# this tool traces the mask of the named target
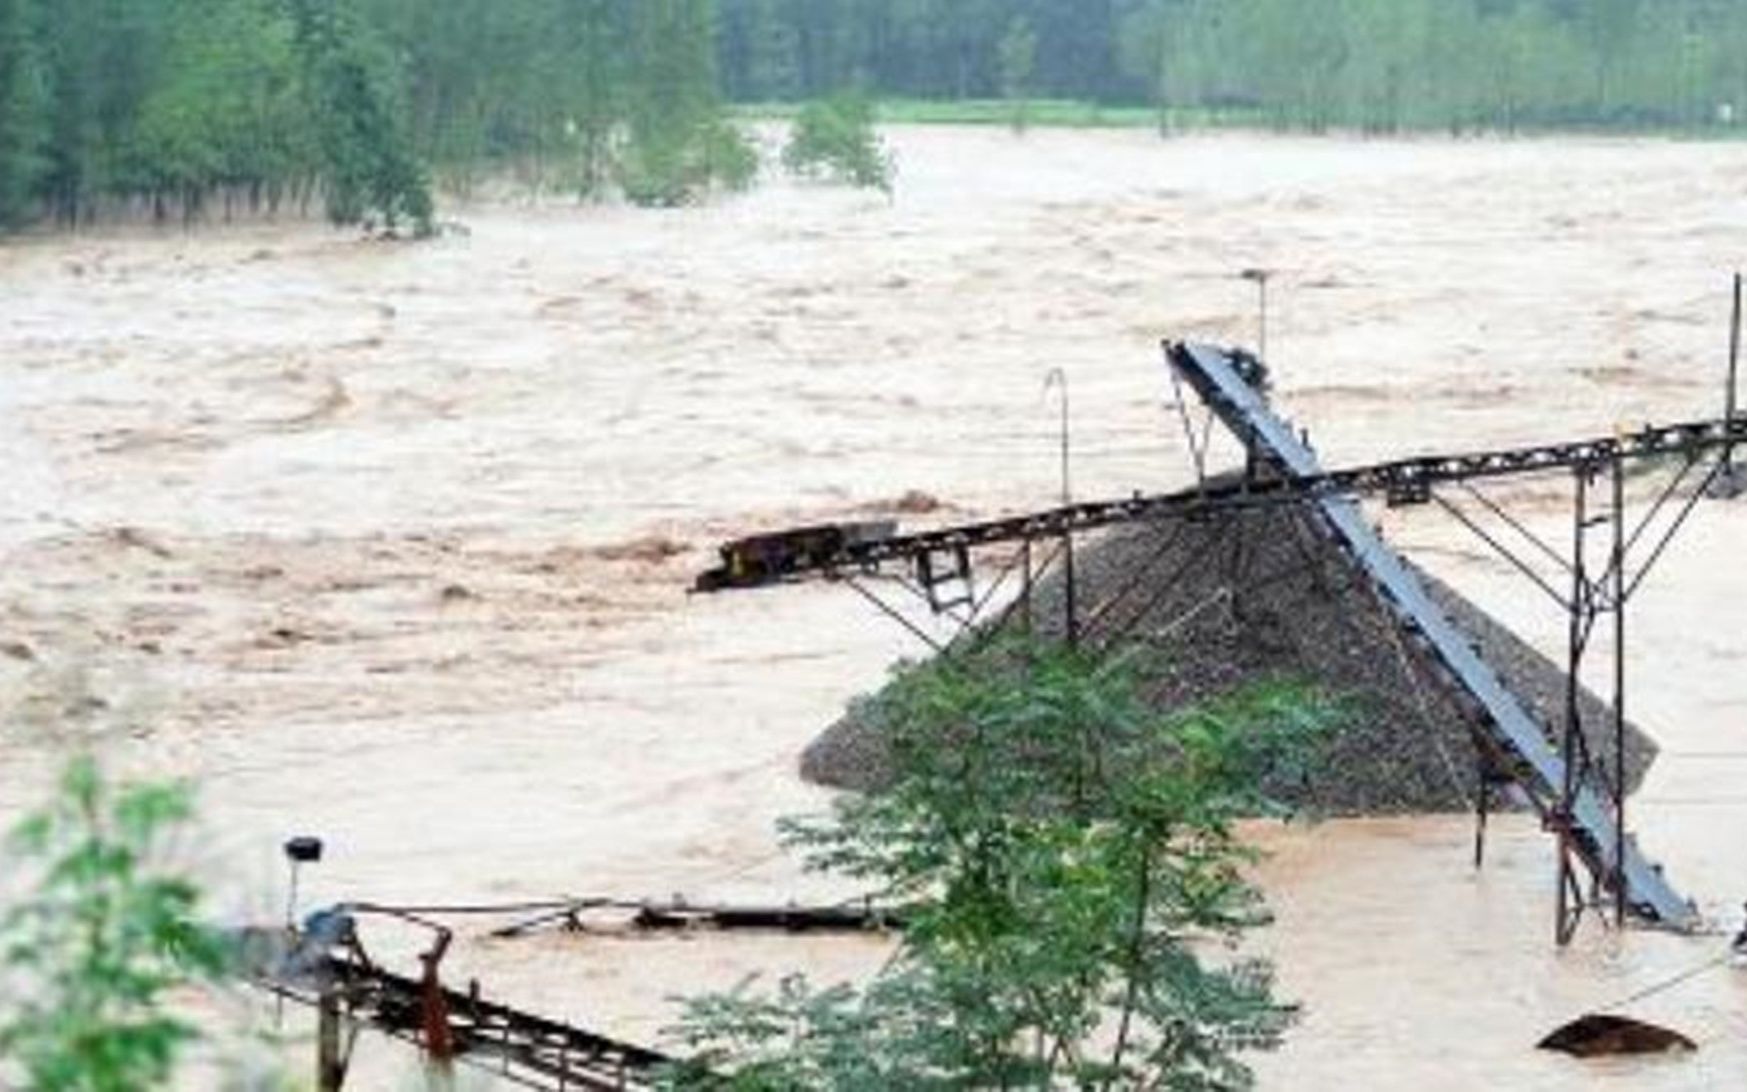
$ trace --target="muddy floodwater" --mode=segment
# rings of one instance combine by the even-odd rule
[[[756,529],[877,514],[914,489],[942,502],[920,521],[969,519],[1050,503],[1057,487],[1049,368],[1069,375],[1078,496],[1184,485],[1190,466],[1157,345],[1166,335],[1254,341],[1254,290],[1239,270],[1273,269],[1268,338],[1280,403],[1333,463],[1578,436],[1720,413],[1729,270],[1747,259],[1747,146],[1661,142],[1358,142],[1080,132],[1006,133],[933,128],[895,131],[900,173],[896,199],[778,181],[711,207],[662,213],[513,202],[450,210],[470,230],[420,245],[368,242],[308,225],[99,232],[0,245],[0,820],[40,795],[73,724],[89,724],[119,767],[198,779],[206,832],[196,851],[226,915],[274,918],[285,894],[279,842],[297,832],[324,836],[329,859],[306,874],[303,901],[496,902],[566,894],[781,900],[848,893],[801,870],[777,848],[772,821],[827,802],[795,775],[798,749],[917,642],[840,586],[688,598],[717,541]],[[1546,1031],[1715,959],[1726,938],[1611,932],[1592,917],[1567,952],[1552,946],[1553,845],[1529,818],[1495,820],[1484,871],[1471,869],[1472,820],[1456,816],[1255,827],[1276,925],[1259,939],[1305,1014],[1282,1052],[1256,1060],[1267,1089],[1688,1089],[1738,1087],[1747,1068],[1747,972],[1712,967],[1623,1009],[1681,1030],[1700,1045],[1689,1057],[1585,1063],[1531,1049]],[[1632,607],[1629,713],[1664,749],[1630,813],[1645,849],[1719,926],[1734,929],[1747,888],[1747,502],[1701,505]],[[672,1019],[671,995],[798,968],[826,978],[868,975],[888,954],[880,941],[779,937],[484,939],[471,919],[449,967],[507,1001],[643,1041]],[[1409,554],[1557,656],[1563,621],[1549,600],[1433,508],[1377,513]],[[1495,489],[1537,529],[1564,539],[1565,480]],[[371,1047],[389,1073],[407,1056]]]

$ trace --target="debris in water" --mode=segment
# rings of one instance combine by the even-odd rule
[[[1697,1050],[1696,1044],[1676,1031],[1627,1017],[1603,1014],[1587,1014],[1554,1031],[1537,1044],[1538,1049],[1558,1051],[1582,1058],[1616,1055],[1635,1055]]]
[[[145,551],[160,559],[167,560],[173,557],[172,552],[147,533],[136,527],[124,526],[110,530],[110,539],[121,546]]]
[[[601,560],[613,562],[626,561],[648,564],[661,564],[671,558],[687,552],[688,546],[662,535],[650,535],[615,544],[599,547],[589,551],[595,557]]]
[[[919,490],[909,490],[891,504],[891,509],[897,512],[909,514],[923,514],[936,511],[944,507],[943,502],[933,495]]]
[[[935,495],[921,490],[911,489],[896,497],[884,498],[862,504],[853,509],[856,513],[877,515],[882,514],[924,515],[949,510],[952,506]]]

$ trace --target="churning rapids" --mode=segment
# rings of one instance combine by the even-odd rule
[[[1162,141],[1141,132],[1004,132],[937,128],[894,132],[901,172],[896,200],[773,181],[746,198],[664,213],[525,202],[454,208],[472,232],[418,245],[366,242],[306,224],[32,238],[0,246],[0,688],[0,820],[41,794],[72,719],[90,721],[119,765],[198,778],[208,839],[198,850],[225,913],[270,918],[283,898],[278,842],[292,832],[325,835],[331,859],[306,875],[306,905],[343,898],[435,902],[594,894],[783,899],[827,890],[776,849],[772,820],[825,802],[794,771],[798,749],[914,644],[847,591],[824,586],[698,599],[683,591],[716,540],[754,529],[861,514],[923,489],[958,519],[1049,503],[1056,488],[1046,370],[1070,375],[1079,494],[1180,486],[1190,471],[1156,346],[1162,335],[1253,340],[1253,289],[1234,274],[1253,265],[1276,270],[1270,340],[1282,407],[1315,436],[1327,464],[1579,435],[1718,412],[1729,270],[1747,254],[1747,145],[1617,141],[1399,142],[1212,137]],[[1484,872],[1468,867],[1471,820],[1457,816],[1255,828],[1276,925],[1261,941],[1306,1015],[1280,1054],[1256,1060],[1265,1088],[1696,1088],[1735,1085],[1747,1067],[1747,974],[1719,967],[1628,1010],[1686,1032],[1701,1049],[1685,1058],[1585,1063],[1531,1049],[1553,1027],[1712,958],[1723,939],[1610,933],[1592,918],[1569,952],[1552,947],[1553,846],[1528,818],[1497,821]],[[1747,894],[1746,505],[1705,504],[1642,595],[1632,619],[1632,716],[1664,749],[1630,815],[1647,851],[1722,924]],[[864,976],[886,956],[876,941],[766,937],[485,940],[471,933],[448,965],[515,1004],[646,1041],[674,1014],[669,997],[764,971]],[[1382,514],[1397,545],[1550,652],[1562,648],[1561,618],[1536,592],[1433,510]],[[1518,510],[1560,535],[1563,482],[1516,487]]]

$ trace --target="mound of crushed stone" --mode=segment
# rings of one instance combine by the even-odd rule
[[[1077,598],[1085,639],[1103,644],[1138,641],[1162,653],[1147,685],[1161,710],[1215,696],[1249,681],[1289,676],[1322,686],[1344,700],[1349,710],[1320,767],[1306,780],[1269,787],[1288,804],[1330,815],[1373,815],[1472,809],[1481,776],[1477,707],[1421,657],[1345,553],[1328,538],[1317,513],[1308,509],[1276,508],[1222,514],[1203,521],[1134,525],[1077,545]],[[1554,737],[1565,707],[1564,671],[1470,602],[1422,571],[1427,590]],[[802,755],[802,775],[818,784],[875,791],[890,780],[889,760],[878,733],[852,711],[817,738]],[[1580,699],[1591,752],[1611,772],[1612,720],[1608,705],[1585,690]],[[1032,614],[1039,631],[1061,636],[1063,587],[1058,567],[1036,585]],[[1656,747],[1643,733],[1628,724],[1625,755],[1628,784],[1635,788],[1653,760]],[[1015,611],[998,625],[1020,625]]]

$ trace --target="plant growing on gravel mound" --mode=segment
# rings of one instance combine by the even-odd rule
[[[859,187],[879,189],[889,195],[894,184],[895,164],[873,127],[873,105],[866,97],[855,94],[847,94],[808,103],[799,113],[781,157],[784,165],[794,175],[811,178],[824,178]]]
[[[1144,702],[1131,659],[1102,660],[1058,646],[1011,642],[901,670],[885,697],[898,778],[884,794],[842,797],[826,818],[785,823],[785,839],[807,851],[810,867],[865,881],[908,908],[901,949],[865,989],[811,987],[803,978],[785,978],[774,995],[758,996],[748,988],[691,1001],[675,1036],[695,1054],[695,1069],[673,1075],[674,1086],[779,1089],[1145,1088],[1223,1090],[1250,1086],[1241,1051],[1275,1047],[1296,1013],[1273,997],[1269,965],[1255,959],[1208,959],[1209,950],[1267,922],[1266,912],[1240,872],[1252,855],[1234,836],[1234,821],[1269,809],[1257,788],[1269,766],[1317,747],[1336,714],[1315,691],[1282,683],[1259,685],[1203,706],[1160,715]]]

